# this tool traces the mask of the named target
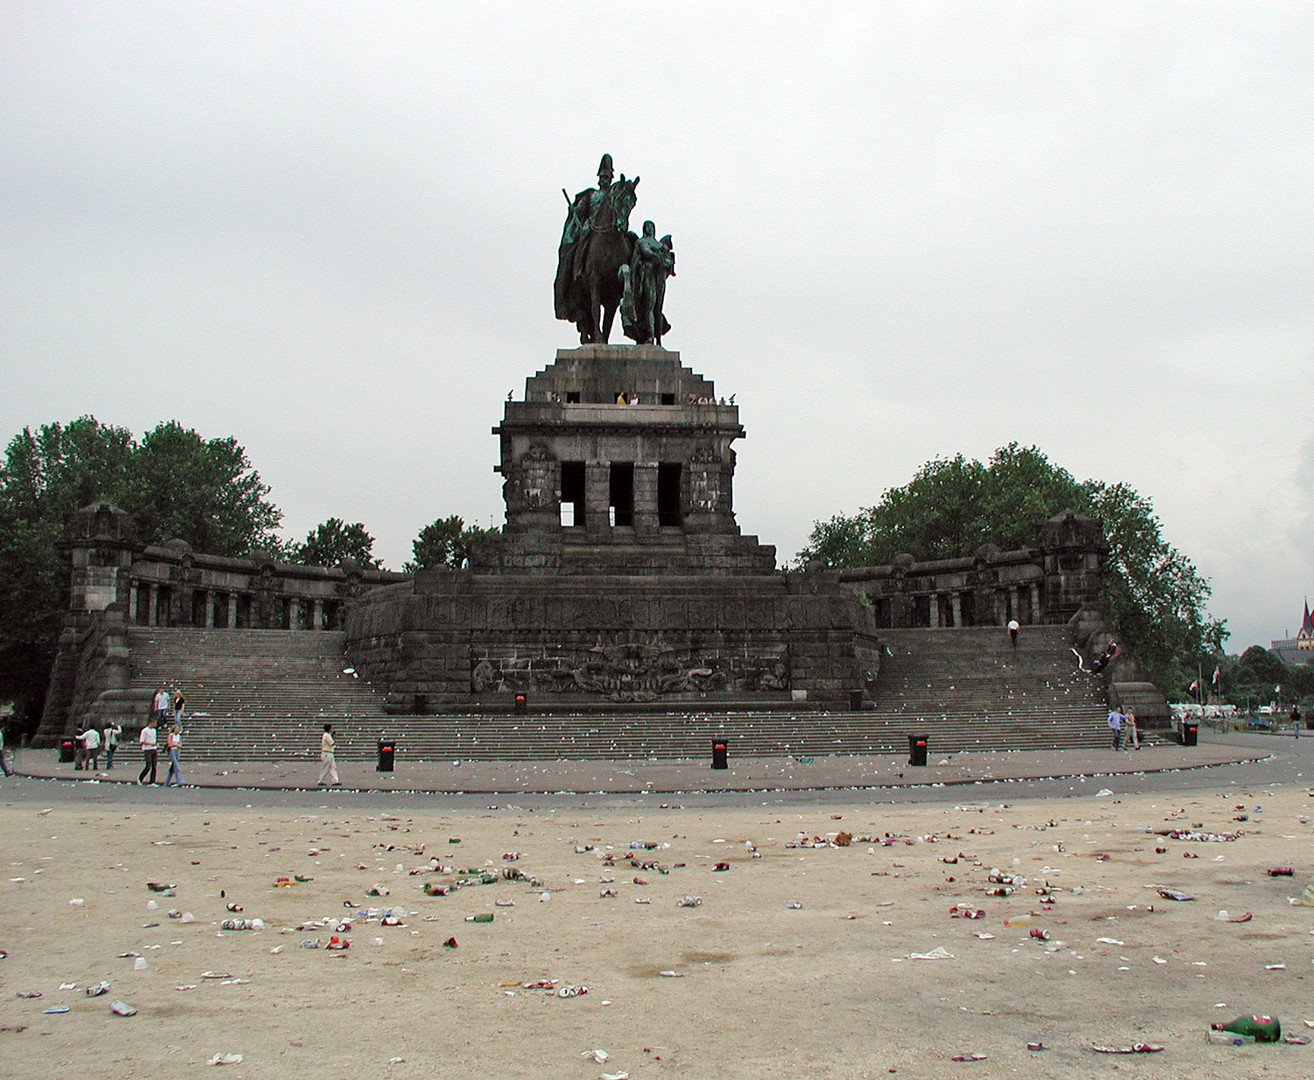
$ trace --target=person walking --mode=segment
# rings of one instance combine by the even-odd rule
[[[182,731],[182,723],[185,706],[185,699],[180,691],[175,690],[171,702],[173,721],[178,727],[180,732]]]
[[[112,770],[120,736],[123,732],[120,724],[115,720],[111,720],[104,729],[104,744],[106,759],[106,771]]]
[[[1108,724],[1112,734],[1113,750],[1120,751],[1121,747],[1123,714],[1119,706],[1115,705],[1108,713]]]
[[[156,721],[153,716],[141,730],[139,736],[139,745],[143,755],[143,767],[137,779],[137,783],[155,785],[157,781],[158,749],[158,740],[156,728]]]
[[[1007,624],[1008,632],[1010,636],[1012,647],[1016,649],[1018,642],[1018,637],[1020,628],[1020,624],[1016,618],[1011,618]]]
[[[1127,708],[1124,714],[1124,723],[1126,727],[1128,736],[1128,744],[1131,749],[1138,750],[1141,748],[1137,719],[1133,709]]]
[[[1293,703],[1289,716],[1292,726],[1293,737],[1298,740],[1300,736],[1301,720],[1301,714],[1298,703]]]
[[[157,724],[166,723],[170,715],[172,700],[170,693],[166,687],[159,687],[152,699],[152,710]]]
[[[4,727],[0,724],[0,772],[3,772],[4,776],[9,777],[13,775],[13,771],[7,761],[5,756]]]
[[[183,779],[180,769],[179,754],[180,756],[182,731],[180,723],[174,722],[171,727],[166,737],[166,748],[169,764],[165,787],[173,785],[183,786]]]
[[[101,734],[94,721],[88,725],[83,737],[83,741],[85,748],[85,759],[84,766],[88,771],[98,771],[102,740]]]
[[[324,723],[321,741],[321,768],[317,786],[340,786],[339,776],[336,768],[335,753],[335,741],[330,723]]]

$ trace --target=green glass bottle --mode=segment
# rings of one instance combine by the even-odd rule
[[[1281,1038],[1281,1024],[1278,1018],[1265,1015],[1240,1016],[1227,1024],[1215,1023],[1211,1025],[1212,1030],[1225,1032],[1259,1042],[1278,1042]]]

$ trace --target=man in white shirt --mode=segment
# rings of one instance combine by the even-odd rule
[[[144,764],[137,781],[139,785],[149,783],[153,785],[157,783],[158,743],[155,718],[151,718],[141,730],[139,737],[139,745],[143,754]]]
[[[82,736],[85,753],[85,767],[89,770],[96,771],[99,766],[99,759],[102,741],[101,733],[92,723],[87,727]]]
[[[1013,618],[1007,623],[1007,627],[1013,648],[1017,647],[1020,625],[1017,619]]]

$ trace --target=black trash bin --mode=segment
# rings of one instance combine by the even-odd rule
[[[714,769],[728,769],[728,740],[721,738],[713,739],[712,746],[712,763],[711,767]]]
[[[863,707],[863,690],[851,690],[849,693],[849,705],[851,711],[861,711]]]
[[[909,766],[927,766],[928,736],[924,734],[918,735],[909,735]]]
[[[527,696],[524,694],[516,694],[514,700],[514,711],[516,715],[524,715],[527,711]]]
[[[428,710],[428,694],[416,693],[413,697],[413,714],[417,716],[421,716],[426,714]]]
[[[75,761],[75,741],[72,739],[62,739],[59,744],[59,752],[58,761],[61,763],[69,763]]]
[[[395,739],[380,739],[377,744],[378,752],[378,763],[375,771],[384,772],[394,772],[395,748]]]
[[[1198,722],[1193,720],[1183,720],[1181,723],[1181,744],[1184,746],[1198,746]]]

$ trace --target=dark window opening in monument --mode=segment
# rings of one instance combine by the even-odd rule
[[[682,525],[681,510],[681,463],[659,463],[658,469],[657,498],[658,524],[662,527],[678,527]]]
[[[887,628],[892,627],[892,606],[889,598],[877,598],[872,601],[874,620],[876,627]]]
[[[942,627],[951,627],[954,625],[953,618],[953,611],[951,598],[947,595],[943,595],[938,598],[938,625]]]
[[[581,400],[581,395],[580,391],[567,391],[565,397],[565,403],[579,404]]]
[[[217,628],[224,628],[228,627],[229,599],[228,594],[219,593],[215,596],[213,608],[213,626]]]
[[[206,615],[207,593],[203,590],[196,590],[192,596],[191,625],[195,627],[206,627]]]
[[[673,393],[662,393],[660,396],[660,403],[663,405],[676,405],[676,395]]]
[[[609,508],[610,524],[615,527],[633,527],[634,465],[630,463],[612,463],[610,467],[609,500]]]
[[[561,463],[561,488],[560,519],[562,527],[583,527],[585,523],[585,463],[566,461]]]
[[[240,593],[237,598],[237,607],[235,624],[237,628],[249,628],[251,625],[251,596]]]
[[[156,626],[168,626],[172,624],[171,616],[172,594],[171,588],[166,586],[160,586],[158,590],[156,621]]]
[[[975,593],[968,592],[961,595],[960,609],[961,615],[961,625],[965,627],[971,627],[976,625],[975,612]]]
[[[149,592],[147,588],[143,587],[139,587],[136,594],[136,609],[134,615],[136,624],[143,625],[148,623],[149,601]]]
[[[920,627],[930,627],[931,598],[926,595],[918,595],[914,597],[913,612],[913,625]]]

